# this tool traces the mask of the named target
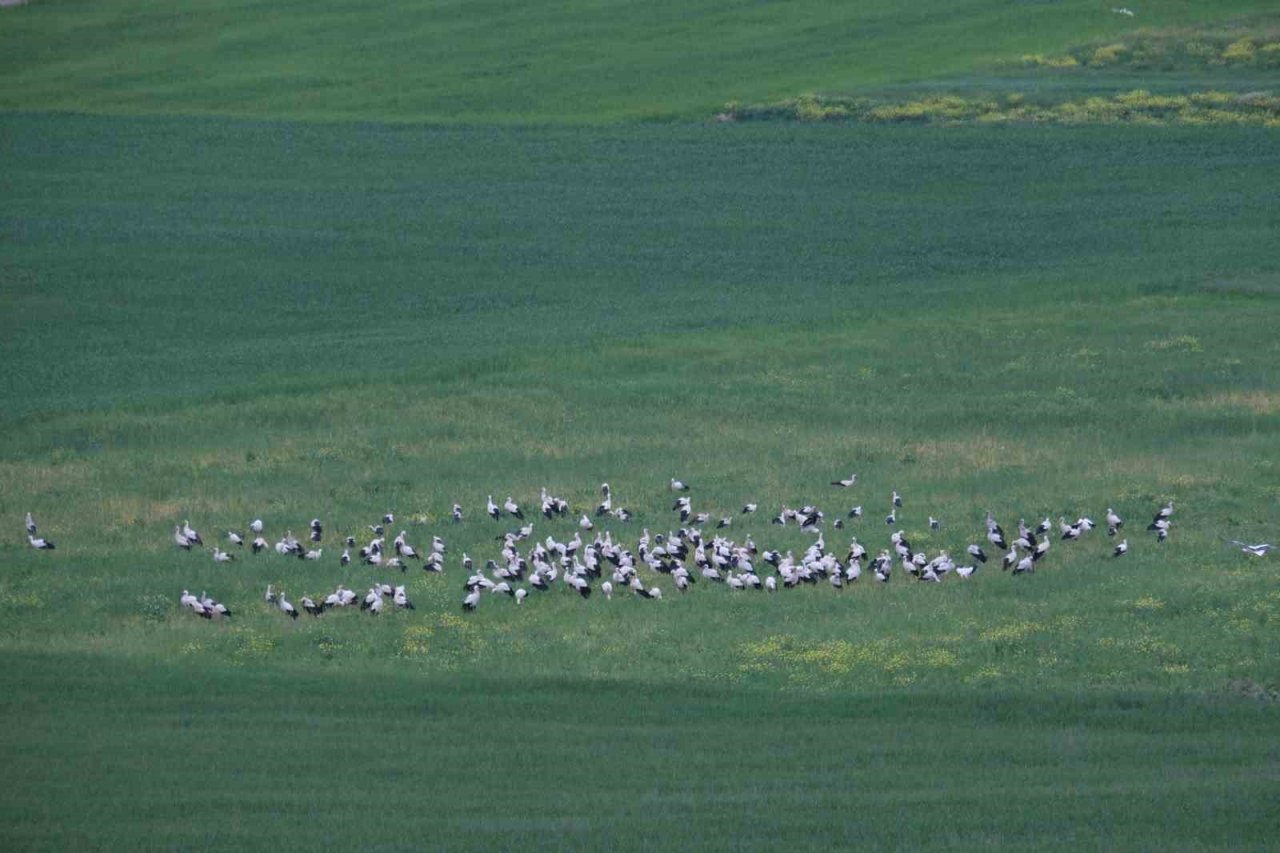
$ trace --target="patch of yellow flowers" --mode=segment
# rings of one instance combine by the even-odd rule
[[[430,647],[430,639],[434,632],[434,628],[426,625],[414,625],[406,628],[401,641],[400,655],[404,657],[424,657],[428,654]]]
[[[807,675],[846,675],[858,669],[864,669],[894,676],[897,683],[909,683],[918,671],[932,669],[950,669],[959,665],[959,658],[953,650],[941,646],[913,647],[889,640],[875,640],[859,644],[843,640],[807,641],[788,635],[772,635],[761,640],[744,643],[740,648],[741,663],[739,669],[745,673],[784,672],[805,681]]]
[[[1187,94],[1157,95],[1141,88],[1108,96],[1099,95],[1055,102],[1030,103],[1023,94],[1009,93],[999,96],[971,97],[956,95],[935,95],[903,101],[888,102],[838,96],[824,97],[811,94],[776,103],[756,106],[730,105],[723,115],[739,120],[853,121],[871,123],[960,124],[974,123],[1204,125],[1248,125],[1280,128],[1280,96],[1259,92],[1241,94],[1211,90]]]
[[[1230,31],[1188,33],[1136,33],[1127,41],[1077,47],[1062,55],[1026,54],[1021,56],[1018,64],[1024,67],[1060,70],[1088,67],[1174,68],[1201,65],[1235,67],[1280,68],[1280,40],[1274,31],[1243,34]]]

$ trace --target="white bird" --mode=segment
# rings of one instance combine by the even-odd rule
[[[1126,538],[1116,545],[1113,551],[1113,557],[1119,557],[1128,552],[1128,543]]]
[[[228,531],[227,537],[229,542],[234,545],[242,547],[244,543],[243,537],[238,533],[234,531]]]
[[[464,597],[463,602],[463,607],[465,611],[474,611],[477,607],[482,595],[481,588],[477,587]]]
[[[586,514],[583,514],[579,522],[579,527],[584,530],[590,530],[594,528],[594,524]]]
[[[452,520],[456,523],[461,522],[463,518],[462,508],[460,504],[454,503],[452,509]]]
[[[743,505],[741,512],[743,514],[748,514],[756,512],[758,508],[758,503],[747,503]]]
[[[504,503],[503,508],[510,514],[521,520],[525,519],[518,504],[513,500],[511,496],[509,496]]]
[[[403,530],[394,542],[394,548],[398,556],[408,559],[415,559],[419,556],[416,550],[404,540],[405,534]]]
[[[195,529],[191,528],[188,521],[184,520],[181,531],[183,536],[192,544],[203,544],[201,536]]]
[[[493,500],[492,495],[488,495],[486,510],[487,514],[494,520],[498,520],[500,516],[500,510]],[[475,609],[473,607],[469,609]]]
[[[174,531],[173,540],[177,546],[185,550],[191,551],[192,543],[183,533],[180,525],[175,525]]]
[[[208,607],[198,598],[192,595],[185,588],[179,602],[181,605],[190,609],[198,615],[206,619],[212,619],[213,614],[212,610]]]
[[[304,610],[314,617],[320,616],[324,609],[323,604],[318,605],[313,599],[307,596],[303,596],[300,601]]]
[[[252,550],[255,555],[260,553],[268,547],[268,544],[265,539],[259,536],[255,538],[252,544]]]
[[[215,616],[222,618],[230,617],[232,615],[230,610],[224,605],[214,600],[206,594],[202,593],[200,604],[205,608],[211,618]]]
[[[670,483],[670,489],[673,491],[679,491],[681,492],[690,490],[690,486],[681,480],[675,478],[671,478]]]
[[[1242,552],[1250,555],[1259,557],[1266,556],[1269,550],[1277,547],[1270,543],[1249,544],[1233,539],[1230,543],[1239,546]]]
[[[287,600],[282,593],[278,597],[277,604],[280,610],[291,618],[295,620],[298,618],[298,613],[294,605],[287,601]]]
[[[607,601],[612,599],[613,586],[610,581],[604,581],[601,586],[601,591]]]
[[[212,558],[214,562],[221,563],[231,562],[235,559],[233,555],[227,552],[221,550],[215,546],[212,552]]]
[[[28,535],[28,541],[31,547],[38,550],[55,550],[55,544],[50,540],[44,538]]]
[[[268,584],[264,597],[265,603],[272,604],[276,602],[276,594],[274,591],[272,584]]]
[[[37,527],[32,515],[33,514],[27,511],[25,519],[25,525],[28,536],[34,536],[37,531]]]
[[[528,595],[528,590],[524,588],[520,588],[515,591],[514,597],[517,604],[520,604]]]
[[[261,534],[263,530],[263,523],[260,518],[256,518],[249,524],[249,529],[255,534]]]
[[[1114,536],[1123,525],[1123,520],[1114,512],[1112,508],[1108,507],[1106,513],[1106,520],[1108,527],[1108,536]]]
[[[858,479],[858,475],[854,473],[847,478],[834,481],[831,481],[831,485],[846,488],[851,487],[857,483]]]
[[[1126,7],[1118,7],[1120,8],[1113,7],[1111,10],[1113,13],[1130,17],[1134,17],[1136,13],[1132,10]]]
[[[968,579],[973,574],[977,567],[972,565],[970,566],[960,566],[955,569],[956,574],[963,579]]]

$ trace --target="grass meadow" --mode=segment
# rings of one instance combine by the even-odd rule
[[[579,123],[698,120],[728,100],[756,102],[811,91],[911,83],[973,72],[1023,55],[1054,54],[1082,42],[1120,38],[1145,28],[1178,28],[1275,14],[1272,4],[1250,0],[1158,0],[1130,19],[1093,0],[989,0],[832,3],[813,0],[781,4],[736,0],[685,0],[679,3],[636,3],[625,0],[557,0],[532,6],[518,0],[384,0],[371,8],[324,0],[305,4],[244,0],[183,0],[178,8],[137,0],[34,2],[5,16],[0,33],[0,108],[126,114],[210,114],[277,118],[499,123]]]
[[[817,91],[927,92],[958,79],[1061,90],[1141,77],[1154,92],[1182,85],[1130,66],[1078,79],[1000,64],[1029,52],[1055,58],[1144,24],[1181,28],[1259,11],[1256,4],[1162,3],[1138,23],[1079,3],[857,4],[687,4],[678,27],[633,4],[471,4],[386,4],[365,16],[344,7],[183,2],[180,22],[160,8],[115,0],[0,9],[0,610],[0,845],[7,849],[849,849],[1267,849],[1275,846],[1274,796],[1280,777],[1280,595],[1274,559],[1244,556],[1226,540],[1274,541],[1280,495],[1280,264],[1275,253],[1280,137],[1263,127],[1021,124],[955,127],[711,120],[729,100],[764,103]],[[823,585],[767,595],[700,582],[683,597],[656,574],[663,601],[537,592],[521,605],[496,595],[464,614],[462,553],[482,564],[513,524],[484,517],[485,497],[516,497],[532,516],[542,486],[572,502],[571,518],[535,522],[536,537],[569,538],[605,480],[636,518],[599,524],[621,541],[677,527],[667,478],[688,479],[695,508],[734,516],[733,537],[800,553],[813,536],[767,522],[781,504],[822,506],[830,549],[888,547],[889,494],[903,494],[898,524],[918,547],[962,555],[989,509],[1004,523],[1121,513],[1131,552],[1116,560],[1104,530],[1054,545],[1033,574],[1015,577],[989,562],[968,582]],[[261,516],[270,542],[320,516],[327,526],[320,562],[244,554],[228,566],[172,546],[172,527],[188,518],[209,543]],[[440,534],[450,549],[443,575],[339,566],[340,543],[390,511],[420,549]],[[289,620],[261,600],[268,582],[298,599],[380,581],[406,584],[416,610]],[[1254,66],[1169,71],[1239,92],[1273,71]],[[183,588],[231,605],[233,618],[207,623],[178,608]],[[1176,501],[1173,534],[1159,546],[1143,528],[1164,501]],[[21,536],[27,510],[58,549],[36,553]],[[814,50],[829,33],[849,32],[849,50]],[[856,470],[861,482],[846,492],[827,483]],[[485,77],[493,50],[512,60]],[[857,503],[865,516],[832,528]]]

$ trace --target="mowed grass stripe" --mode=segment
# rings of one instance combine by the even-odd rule
[[[883,846],[964,848],[1002,844],[1049,850],[1091,843],[1160,850],[1169,845],[1226,850],[1267,843],[1267,798],[1278,774],[1273,708],[1237,699],[1097,693],[1037,696],[1005,691],[982,696],[900,691],[821,703],[776,693],[577,680],[444,678],[427,682],[353,670],[322,675],[289,669],[262,674],[132,665],[86,656],[21,655],[8,658],[23,690],[5,696],[3,715],[24,714],[21,739],[8,724],[0,737],[15,786],[4,804],[3,834],[17,850],[142,845],[190,849],[228,843],[252,848],[301,849],[357,838],[362,846],[401,850],[428,844],[480,850],[494,846],[647,848],[675,843],[718,849],[833,848],[857,841]]]
[[[966,72],[1028,53],[1054,53],[1089,39],[1122,36],[1142,26],[1174,26],[1228,19],[1266,10],[1255,0],[1233,0],[1211,4],[1165,3],[1143,11],[1139,21],[1080,0],[1053,4],[930,0],[905,7],[890,2],[757,4],[702,1],[654,5],[623,0],[570,0],[532,5],[506,0],[419,3],[394,0],[354,7],[332,2],[300,4],[241,0],[232,4],[190,0],[161,9],[133,0],[38,3],[4,9],[0,43],[0,109],[159,114],[213,114],[272,117],[460,121],[602,121],[706,117],[730,100],[761,101],[817,89],[833,91]]]
[[[1086,323],[1125,295],[1181,292],[1271,287],[1276,272],[1262,248],[1275,224],[1263,188],[1279,160],[1273,134],[1243,131],[980,130],[678,127],[596,131],[321,127],[233,122],[7,117],[3,338],[5,418],[90,404],[147,403],[168,409],[192,394],[278,392],[356,382],[506,371],[531,348],[559,351],[633,336],[788,324],[831,329],[853,323],[864,337],[881,318],[917,311],[923,298],[951,307],[979,302],[1026,309],[1026,334],[1042,321]],[[1247,310],[1270,312],[1271,300],[1255,298]]]

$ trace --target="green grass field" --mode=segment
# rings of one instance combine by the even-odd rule
[[[1175,27],[1255,16],[1275,9],[1256,0],[1160,0],[1133,18],[1113,14],[1104,2],[1021,0],[923,0],[907,5],[890,1],[760,3],[753,0],[688,0],[678,3],[639,3],[622,0],[561,0],[533,5],[515,0],[430,1],[388,0],[375,4],[184,1],[176,8],[134,0],[37,2],[6,11],[0,29],[0,108],[150,114],[209,114],[271,117],[501,123],[699,118],[729,100],[757,101],[809,91],[892,84],[972,72],[1027,53],[1049,53],[1083,41],[1118,37],[1144,27]]]
[[[1130,19],[1084,3],[857,4],[387,4],[374,8],[182,2],[182,12],[116,0],[0,8],[0,612],[0,758],[5,768],[0,845],[7,849],[670,849],[1269,849],[1280,766],[1280,598],[1275,559],[1244,556],[1226,540],[1274,541],[1280,504],[1280,266],[1275,253],[1280,144],[1274,128],[1056,126],[940,127],[710,122],[726,102],[1007,85],[1043,90],[1264,88],[1276,73],[1264,67],[1033,73],[1000,64],[1027,52],[1055,56],[1138,29],[1254,20],[1262,4],[1159,3]],[[890,491],[904,495],[899,525],[919,548],[961,556],[990,509],[1005,523],[1121,512],[1132,551],[1116,560],[1104,530],[1054,545],[1034,574],[1015,578],[989,562],[968,582],[825,585],[765,595],[701,582],[684,597],[642,566],[664,600],[535,592],[522,606],[495,595],[463,614],[463,551],[482,563],[513,524],[483,517],[486,495],[534,504],[543,485],[574,504],[571,518],[535,522],[536,537],[570,538],[606,479],[636,518],[604,525],[621,541],[677,527],[666,482],[687,478],[696,508],[727,515],[756,500],[759,514],[733,521],[732,536],[800,553],[814,537],[767,523],[780,505],[820,504],[831,549],[888,547]],[[173,526],[189,518],[211,544],[260,515],[270,541],[321,516],[327,536],[320,562],[244,554],[228,567],[171,544]],[[450,548],[444,575],[338,566],[339,541],[392,510],[420,549],[439,533]],[[417,610],[289,620],[261,600],[268,582],[298,598],[383,580],[406,584]],[[233,618],[207,623],[177,606],[184,587],[229,603]],[[1168,499],[1178,507],[1168,543],[1141,529]],[[21,536],[27,510],[58,549],[36,553]],[[846,492],[827,483],[854,470],[862,481]],[[866,516],[831,528],[856,503]]]

